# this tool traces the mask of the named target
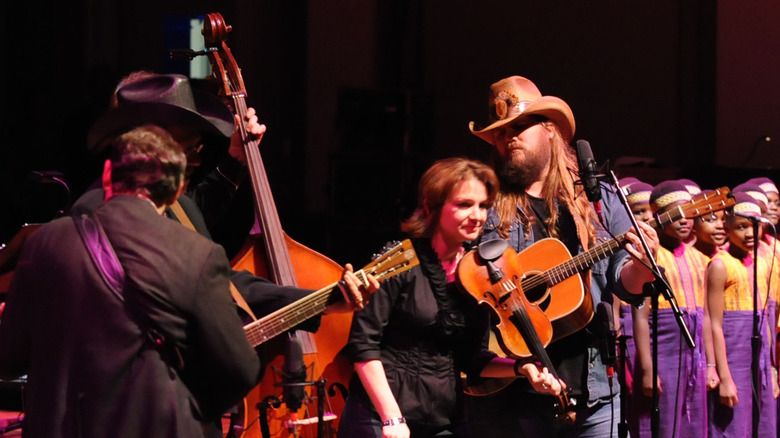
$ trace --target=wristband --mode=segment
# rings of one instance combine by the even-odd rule
[[[707,363],[707,367],[709,368],[710,367],[715,368],[716,366],[716,364],[714,363]]]
[[[406,423],[406,419],[403,417],[394,417],[396,418],[391,418],[387,420],[382,422],[382,427],[389,426],[397,425],[398,424],[402,424]]]

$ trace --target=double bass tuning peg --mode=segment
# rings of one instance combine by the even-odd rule
[[[203,50],[196,51],[191,49],[173,49],[169,50],[169,55],[171,59],[180,58],[186,58],[191,61],[196,57],[200,56],[207,55],[218,50],[217,48],[213,47],[207,47]]]

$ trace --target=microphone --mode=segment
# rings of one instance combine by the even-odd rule
[[[733,211],[733,214],[736,216],[742,217],[747,219],[754,223],[756,222],[763,223],[774,226],[774,224],[768,219],[761,216],[749,214],[737,211]]]
[[[64,174],[58,171],[31,171],[29,175],[28,174],[29,179],[37,183],[59,183],[65,185],[63,181],[64,177]]]
[[[306,381],[307,370],[303,358],[302,347],[299,339],[295,337],[288,337],[285,349],[285,358],[282,367],[282,375],[283,397],[285,404],[290,411],[290,415],[293,420],[297,420],[297,412],[302,405],[305,394],[304,387],[302,383]]]
[[[599,181],[598,167],[594,159],[592,151],[589,142],[585,140],[578,140],[576,143],[576,153],[579,166],[579,175],[587,197],[590,202],[596,203],[601,200],[601,191]]]
[[[603,342],[601,350],[602,362],[609,367],[613,367],[617,358],[617,348],[616,337],[617,333],[614,320],[612,304],[605,302],[600,302],[597,306],[596,313],[599,323],[598,333],[602,336]]]

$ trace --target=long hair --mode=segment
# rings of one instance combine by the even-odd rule
[[[565,205],[569,210],[576,221],[585,226],[589,245],[596,241],[596,232],[594,224],[596,217],[582,188],[575,187],[572,171],[576,172],[578,168],[575,152],[563,137],[558,127],[548,119],[540,123],[545,127],[553,130],[554,134],[549,143],[550,151],[550,158],[547,175],[543,183],[544,202],[549,214],[544,226],[550,237],[560,238],[557,226],[559,215],[557,205]],[[495,207],[499,219],[498,232],[502,237],[507,238],[512,223],[519,220],[524,226],[527,239],[529,237],[531,228],[535,220],[534,214],[529,214],[531,207],[524,189],[515,191],[502,191],[497,197]],[[526,214],[519,214],[518,205],[522,210]]]
[[[186,163],[186,158],[179,145],[165,129],[152,125],[144,125],[128,132],[118,137],[113,145],[110,158],[112,167],[111,176],[112,188],[115,193],[132,193],[145,195],[158,206],[168,203],[174,199],[179,187],[183,180]]]
[[[418,188],[418,203],[413,215],[401,224],[401,229],[413,238],[431,237],[438,223],[443,205],[445,204],[450,194],[459,182],[472,178],[476,179],[485,185],[488,196],[488,203],[492,205],[497,195],[499,188],[498,178],[493,170],[488,166],[480,162],[463,158],[449,158],[435,162],[421,177]]]

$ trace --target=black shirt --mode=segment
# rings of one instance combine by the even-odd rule
[[[587,352],[586,333],[584,329],[557,341],[551,343],[546,350],[560,378],[564,380],[571,389],[571,395],[583,395],[584,382],[587,358]],[[577,254],[579,243],[575,222],[567,206],[558,204],[558,218],[556,227],[559,234],[558,238],[567,248],[571,254]],[[545,204],[544,199],[528,196],[531,209],[536,219],[532,227],[534,241],[537,242],[541,239],[550,237],[545,226],[545,221],[549,218],[550,213]]]

